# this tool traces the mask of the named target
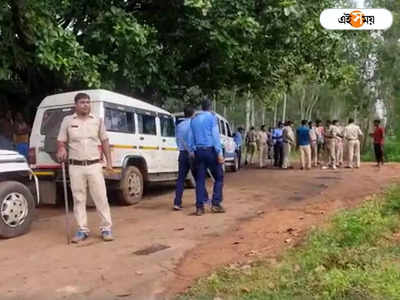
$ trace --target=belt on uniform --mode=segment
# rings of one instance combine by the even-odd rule
[[[79,160],[69,159],[69,164],[72,165],[82,166],[86,166],[98,163],[100,162],[100,159],[92,160]]]
[[[214,147],[208,147],[200,146],[196,146],[196,149],[199,150],[205,150],[210,151],[214,149]]]

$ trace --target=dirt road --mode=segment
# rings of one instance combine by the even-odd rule
[[[89,220],[92,231],[89,239],[82,244],[67,246],[65,240],[63,208],[43,207],[37,210],[37,217],[29,234],[10,240],[0,240],[0,259],[1,263],[0,290],[1,299],[166,299],[190,285],[194,279],[209,272],[220,265],[236,261],[254,260],[259,256],[273,256],[296,244],[310,227],[319,224],[339,209],[356,205],[368,195],[381,191],[384,186],[399,180],[400,165],[390,164],[379,170],[365,163],[360,170],[320,170],[304,171],[294,170],[246,169],[236,173],[228,173],[225,180],[224,201],[227,214],[207,214],[201,217],[193,216],[194,190],[187,190],[184,194],[184,210],[178,213],[171,210],[174,186],[165,186],[150,191],[139,205],[128,207],[112,206],[115,241],[107,244],[101,241],[97,229],[97,218],[95,210],[89,210]]]

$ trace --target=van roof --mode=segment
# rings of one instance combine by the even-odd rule
[[[84,90],[62,93],[51,95],[44,98],[38,108],[45,108],[49,107],[69,105],[74,104],[74,98],[77,93],[81,92],[86,93],[90,96],[92,101],[108,102],[117,104],[121,105],[132,106],[139,109],[148,110],[156,112],[170,115],[169,112],[156,106],[140,100],[114,92],[102,89],[94,89],[90,90]]]

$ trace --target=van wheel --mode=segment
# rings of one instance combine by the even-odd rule
[[[35,207],[34,197],[27,187],[19,182],[14,181],[0,182],[0,238],[9,238],[21,235],[28,231],[33,220]]]
[[[130,205],[138,203],[142,199],[143,191],[143,175],[137,167],[133,166],[128,166],[124,171],[120,183],[120,187],[118,191],[118,198],[119,202],[123,205]]]
[[[189,171],[189,172],[186,179],[185,184],[186,187],[189,188],[195,188],[196,186],[196,182],[194,177],[191,171]]]

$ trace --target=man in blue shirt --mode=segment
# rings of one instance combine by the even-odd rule
[[[214,114],[210,112],[211,104],[210,100],[204,100],[202,104],[202,111],[196,114],[191,123],[191,130],[189,130],[189,146],[193,154],[194,151],[194,167],[196,170],[196,215],[201,216],[204,212],[204,206],[206,194],[205,181],[207,167],[211,172],[211,173],[214,178],[214,184],[212,202],[212,211],[216,213],[224,213],[225,211],[221,204],[223,196],[223,168],[224,160],[217,120]]]
[[[303,120],[301,121],[301,125],[297,130],[297,137],[298,145],[300,149],[300,156],[301,168],[302,170],[306,168],[311,170],[311,156],[310,135],[310,130],[308,126],[307,125],[307,120]]]
[[[274,148],[274,166],[282,168],[283,164],[283,123],[280,121],[277,128],[273,129],[272,136]]]
[[[177,146],[179,150],[178,167],[178,177],[176,185],[176,190],[173,209],[177,211],[182,209],[182,197],[184,189],[185,180],[189,171],[192,166],[189,155],[190,150],[189,147],[189,143],[188,139],[190,127],[191,118],[194,113],[194,109],[188,105],[184,110],[185,119],[177,125],[175,134],[176,138]]]
[[[239,168],[240,170],[241,164],[242,148],[243,138],[242,140],[242,135],[243,131],[244,131],[242,127],[238,127],[237,130],[234,135],[233,138],[236,145],[236,153],[238,158],[238,162]]]

